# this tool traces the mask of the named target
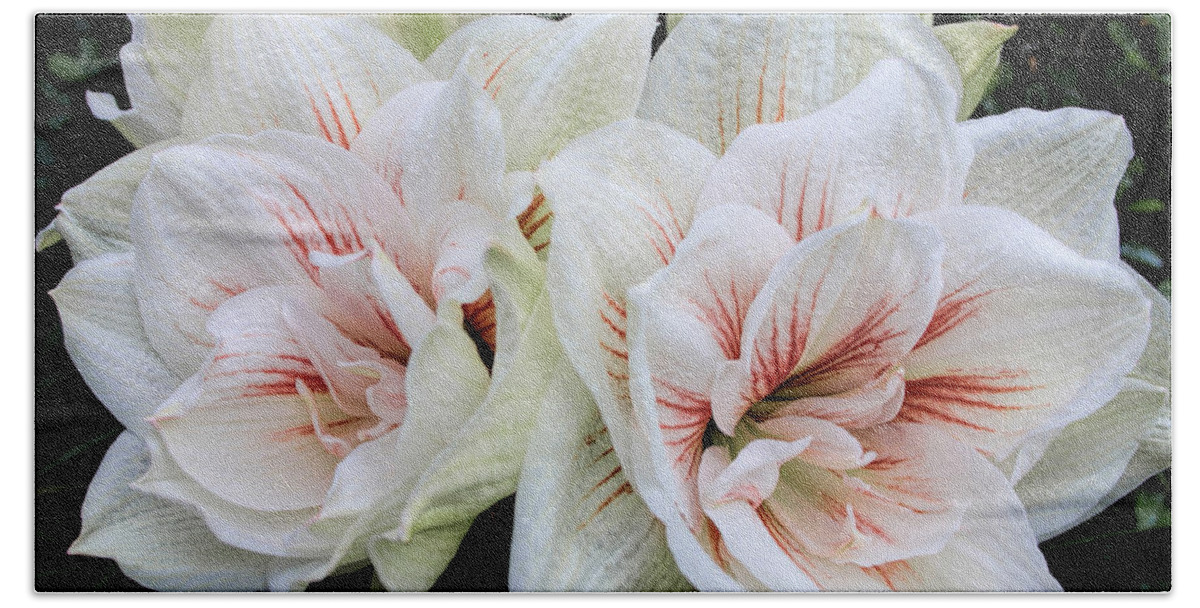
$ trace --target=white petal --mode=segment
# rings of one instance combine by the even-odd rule
[[[1074,108],[1065,108],[1049,112],[1023,109],[963,123],[962,131],[975,147],[975,158],[967,177],[965,203],[1005,208],[1019,213],[1086,257],[1114,261],[1119,259],[1118,224],[1113,201],[1118,183],[1133,152],[1132,139],[1121,117],[1104,112]]]
[[[530,170],[575,138],[614,121],[632,117],[645,79],[650,57],[650,40],[656,25],[653,15],[624,15],[575,15],[556,23],[539,24],[510,17],[491,17],[479,20],[453,34],[429,60],[430,66],[466,63],[466,69],[496,101],[503,117],[509,170]],[[490,39],[479,34],[507,29],[505,33]],[[445,73],[443,66],[432,71]]]
[[[122,434],[110,448],[94,477],[83,505],[83,530],[68,552],[77,555],[90,555],[116,559],[125,575],[152,589],[180,591],[248,591],[264,589],[271,556],[239,549],[221,542],[210,532],[201,518],[191,508],[131,489],[130,484],[149,467],[149,455],[143,443],[130,432]]]
[[[426,591],[434,584],[456,553],[460,542],[470,526],[470,518],[434,528],[424,529],[410,540],[401,542],[382,537],[372,538],[368,545],[368,555],[381,584],[389,591]]]
[[[802,567],[782,549],[775,538],[765,526],[755,504],[744,500],[731,500],[721,503],[705,502],[705,512],[720,531],[721,537],[732,556],[750,569],[755,578],[770,589],[780,591],[814,591],[819,589]],[[731,467],[728,454],[724,448],[714,446],[705,451],[701,466],[701,477],[718,478]],[[807,439],[791,444],[760,439],[759,446],[767,442],[775,448],[776,456],[784,459],[804,449]],[[778,462],[768,463],[768,470],[774,470],[774,481],[768,480],[772,490],[778,478]]]
[[[202,39],[213,17],[206,15],[164,14],[160,15],[131,14],[129,18],[132,26],[131,42],[122,47],[120,55],[126,88],[133,108],[122,111],[111,94],[88,91],[85,99],[96,118],[110,121],[135,146],[142,147],[178,135],[180,131],[181,114],[188,91],[205,58]]]
[[[909,382],[899,418],[943,425],[952,435],[1001,460],[1029,434],[1059,427],[1092,412],[1111,399],[1145,347],[1151,306],[1134,281],[1115,265],[1081,257],[1012,212],[982,207],[962,207],[922,217],[939,229],[947,245],[943,264],[944,292],[927,330],[903,365]]]
[[[408,88],[385,103],[365,125],[351,147],[390,184],[403,203],[418,212],[457,200],[465,201],[490,210],[498,218],[505,214],[507,201],[501,198],[504,169],[504,144],[500,113],[495,104],[471,77],[460,70],[445,84],[424,84]]]
[[[748,309],[776,263],[793,242],[778,224],[757,209],[728,205],[714,208],[698,217],[669,266],[659,271],[630,298],[631,313],[644,320],[644,330],[630,339],[643,341],[647,356],[647,367],[630,366],[630,375],[643,377],[654,389],[653,404],[646,404],[657,413],[655,420],[662,433],[674,475],[692,505],[685,507],[690,522],[697,522],[700,514],[695,491],[695,477],[700,461],[703,438],[712,415],[709,395],[714,377],[728,361],[740,355],[742,327]]]
[[[742,335],[741,355],[737,362],[728,363],[712,388],[714,421],[724,433],[732,435],[735,424],[751,406],[766,398],[763,412],[770,413],[772,404],[810,396],[828,396],[870,385],[894,368],[923,334],[941,289],[939,267],[943,251],[935,231],[912,221],[874,218],[842,228],[827,229],[799,243],[781,258],[749,310]]]
[[[596,405],[564,358],[555,370],[538,418],[518,486],[509,579],[511,589],[522,591],[635,591],[680,590],[688,586],[674,563],[666,543],[665,530],[633,490],[623,472]]]
[[[248,509],[225,500],[204,488],[180,469],[156,435],[147,438],[147,447],[150,452],[150,466],[144,475],[132,483],[133,488],[171,501],[187,505],[201,515],[210,530],[223,542],[239,548],[280,557],[312,558],[328,555],[334,539],[297,538],[297,532],[303,529],[317,514],[317,509],[313,508],[288,511],[265,511]]]
[[[625,333],[626,291],[666,264],[691,224],[695,197],[714,156],[702,146],[667,128],[642,121],[624,121],[585,136],[539,169],[538,181],[555,213],[546,283],[552,295],[555,325],[568,357],[597,402],[609,428],[619,457],[632,478],[639,473],[628,471],[634,439],[630,425],[632,407],[628,399]]]
[[[1113,400],[1093,414],[1069,425],[1054,438],[1039,461],[1014,487],[1029,513],[1031,523],[1039,539],[1049,538],[1071,527],[1096,510],[1100,501],[1116,484],[1144,438],[1150,435],[1166,401],[1166,391],[1138,380],[1127,380],[1123,389]]]
[[[924,210],[959,204],[971,151],[953,123],[954,93],[946,83],[920,67],[891,58],[876,65],[863,82],[840,100],[804,117],[783,123],[750,127],[734,141],[710,174],[697,207],[701,211],[719,204],[743,204],[757,207],[778,221],[797,240],[836,224],[874,212],[885,217],[906,216]]]
[[[957,66],[929,29],[916,16],[892,14],[793,15],[684,15],[654,57],[638,116],[664,123],[694,138],[721,155],[743,129],[755,124],[793,120],[812,113],[842,98],[864,79],[878,61],[892,57],[908,60],[937,74],[951,90],[946,101],[952,119],[961,88]]]
[[[66,191],[57,207],[59,213],[48,228],[59,232],[66,241],[76,262],[107,253],[127,251],[132,248],[129,232],[130,213],[135,191],[148,170],[154,154],[170,146],[183,143],[183,137],[155,143],[126,155],[94,174],[82,183]]]
[[[134,265],[132,253],[103,255],[82,262],[73,268],[50,294],[55,300],[63,326],[65,345],[79,371],[93,392],[126,428],[143,437],[151,431],[145,420],[181,383],[153,349],[142,327],[134,290]]]
[[[378,441],[386,442],[351,460],[347,459],[339,466],[322,511],[322,518],[333,518],[359,512],[367,505],[382,505],[386,497],[409,493],[420,476],[428,474],[431,461],[448,446],[479,407],[485,396],[489,383],[488,371],[480,360],[476,347],[463,328],[461,306],[449,300],[438,308],[438,321],[414,351],[406,369],[406,394],[409,405],[403,426]],[[399,468],[371,466],[388,460],[388,451],[392,451],[390,458]],[[394,513],[390,528],[397,524]]]
[[[315,135],[346,149],[379,105],[409,84],[430,79],[421,64],[408,52],[360,17],[293,15],[226,15],[215,18],[204,39],[207,61],[188,96],[183,115],[183,133],[197,137],[217,133],[251,134],[267,129],[284,129]]]
[[[468,23],[447,37],[424,62],[426,69],[437,79],[444,80],[449,79],[465,57],[479,55],[474,61],[492,59],[491,65],[495,65],[495,49],[515,49],[556,24],[551,20],[529,15],[503,15],[493,15]],[[484,52],[488,53],[487,57],[481,57]]]
[[[274,130],[251,138],[225,136],[211,139],[201,145],[173,147],[157,154],[134,199],[130,230],[137,252],[137,286],[143,322],[155,348],[181,377],[192,374],[212,346],[203,324],[210,312],[231,296],[256,286],[272,284],[315,284],[320,278],[309,256],[312,251],[338,255],[362,251],[374,238],[395,259],[409,260],[413,232],[407,216],[383,182],[350,153],[312,137]]]
[[[399,527],[402,537],[419,530],[431,521],[445,521],[449,518],[471,519],[496,501],[514,492],[537,410],[546,389],[549,375],[560,355],[550,318],[549,303],[543,292],[527,319],[521,319],[520,337],[511,356],[513,361],[501,367],[494,367],[488,394],[472,415],[452,437],[447,447],[435,456],[419,480],[402,514]],[[436,373],[447,375],[444,366]]]
[[[907,572],[896,573],[896,584],[900,589],[915,591],[1061,591],[1061,587],[1049,572],[1020,501],[1000,472],[977,455],[968,451],[958,461],[962,472],[960,490],[971,502],[963,518],[963,524],[944,549],[937,554],[908,560]]]
[[[288,293],[265,287],[232,298],[215,312],[208,325],[217,342],[209,362],[179,388],[154,415],[153,421],[170,453],[183,470],[204,487],[231,502],[250,509],[278,511],[320,506],[329,486],[337,461],[354,447],[340,436],[351,431],[332,433],[332,427],[367,428],[358,421],[368,413],[360,403],[353,414],[340,404],[336,392],[345,387],[321,372],[303,338],[290,326],[287,309],[293,296],[299,300],[313,293]],[[326,322],[328,333],[337,332]],[[354,348],[345,337],[340,340]]]

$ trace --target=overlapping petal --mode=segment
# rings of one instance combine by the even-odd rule
[[[787,123],[750,127],[731,145],[708,178],[698,204],[700,211],[721,204],[742,204],[757,207],[775,219],[797,240],[834,225],[873,212],[886,217],[897,217],[956,204],[961,200],[964,180],[971,156],[969,147],[952,124],[956,98],[948,83],[925,69],[894,59],[878,63],[857,88],[840,100],[808,116]]]
[[[426,62],[431,72],[445,78],[461,63],[495,101],[503,117],[508,169],[513,170],[533,170],[541,160],[552,156],[573,139],[612,122],[632,117],[644,83],[650,56],[650,42],[656,24],[653,15],[575,15],[556,23],[529,17],[501,16],[480,19],[455,32]]]
[[[742,131],[753,125],[794,120],[822,109],[851,92],[882,59],[899,58],[924,66],[947,84],[949,115],[954,116],[961,87],[957,66],[927,26],[915,15],[882,14],[684,15],[654,57],[637,116],[666,124],[723,155]]]
[[[1133,156],[1132,140],[1120,117],[1104,112],[1074,108],[1066,108],[1048,112],[1020,109],[1004,114],[966,122],[960,127],[975,149],[975,158],[967,177],[965,203],[1007,208],[1022,215],[1086,257],[1114,261],[1119,259],[1118,226],[1113,199],[1126,165]]]
[[[951,434],[1002,460],[1029,433],[1059,427],[1096,410],[1114,396],[1145,347],[1151,307],[1136,284],[1121,270],[1109,264],[1083,258],[1019,216],[1001,210],[965,207],[923,216],[923,220],[937,227],[947,245],[943,268],[944,287],[932,320],[911,354],[903,360],[908,382],[900,418],[944,426]]]
[[[121,48],[120,57],[127,91],[132,108],[120,109],[113,94],[87,91],[86,98],[89,108],[97,118],[110,121],[131,143],[140,148],[180,134],[182,113],[192,83],[203,66],[204,35],[214,17],[208,15],[170,14],[130,14],[132,40]]]
[[[431,78],[414,56],[362,17],[285,15],[229,15],[216,17],[205,34],[202,62],[183,109],[182,132],[195,138],[218,133],[250,134],[269,129],[284,129],[321,137],[346,149],[376,109],[405,86]]]

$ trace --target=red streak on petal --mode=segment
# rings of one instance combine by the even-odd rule
[[[599,343],[602,349],[614,356],[620,359],[627,361],[629,357],[628,353],[624,350],[613,347],[601,341]]]
[[[614,452],[614,448],[610,446],[599,454],[594,460],[592,464],[595,464],[606,457]],[[594,444],[595,439],[589,436]],[[586,445],[591,445],[590,443]]]
[[[600,504],[592,514],[583,522],[577,526],[577,531],[581,531],[585,527],[605,508],[622,495],[627,494],[632,494],[633,490],[628,481],[626,481],[604,500]]]
[[[916,350],[946,334],[962,323],[977,315],[983,306],[982,299],[996,292],[994,289],[971,295],[961,294],[976,282],[972,281],[941,297],[933,316],[925,331],[912,350]]]
[[[350,146],[350,143],[342,124],[340,117],[333,102],[328,90],[324,90],[324,95],[331,113],[331,116],[334,122],[338,132],[340,144],[342,147],[348,150]]]
[[[355,114],[351,101],[347,93],[344,88],[342,83],[339,78],[336,82],[351,118],[355,128],[356,134],[361,132],[361,125]]]
[[[310,101],[312,111],[316,118],[318,125],[325,137],[330,143],[334,142],[333,137],[327,126],[324,118],[318,108],[315,98],[312,94],[308,86],[304,84],[307,95]]]

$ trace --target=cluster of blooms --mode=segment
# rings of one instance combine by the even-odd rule
[[[652,58],[654,15],[576,16],[558,22],[530,16],[133,16],[133,40],[120,53],[132,108],[120,110],[111,96],[89,93],[89,105],[140,148],[67,193],[38,246],[66,240],[77,263],[54,291],[69,352],[92,389],[127,429],[111,447],[89,490],[74,552],[114,558],[131,578],[157,589],[293,589],[368,560],[388,590],[428,589],[447,564],[475,516],[502,497],[517,492],[510,582],[513,589],[1057,590],[1036,543],[1089,517],[1169,464],[1169,304],[1119,260],[1113,193],[1133,150],[1121,118],[1089,109],[1029,110],[963,122],[980,98],[1012,29],[982,22],[937,27],[908,15],[683,16]]]

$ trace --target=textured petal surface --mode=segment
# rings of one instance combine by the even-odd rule
[[[363,124],[388,98],[413,83],[429,79],[429,75],[411,54],[361,17],[293,15],[226,15],[215,18],[204,37],[207,63],[190,90],[183,114],[183,133],[196,137],[218,133],[251,134],[268,129],[286,129],[316,136],[347,149]]]
[[[253,591],[266,589],[267,573],[274,557],[242,550],[220,542],[205,525],[204,521],[190,508],[130,488],[130,483],[143,474],[149,465],[149,455],[143,443],[127,431],[117,439],[107,453],[89,488],[83,507],[83,528],[69,553],[114,558],[127,576],[152,589],[178,591]]]
[[[403,204],[420,211],[456,200],[466,201],[491,210],[499,218],[508,210],[502,197],[504,166],[504,143],[499,110],[483,90],[466,73],[459,71],[446,83],[426,83],[408,88],[388,101],[365,125],[351,147],[388,182]]]
[[[644,323],[644,331],[631,338],[644,342],[648,365],[644,368],[630,367],[630,374],[642,377],[653,385],[657,425],[661,430],[673,475],[677,478],[682,492],[690,495],[689,521],[696,523],[700,515],[695,493],[696,475],[700,464],[703,438],[712,415],[710,392],[713,378],[726,362],[740,357],[742,328],[747,311],[777,261],[788,249],[793,241],[772,219],[754,209],[738,206],[720,206],[700,215],[679,247],[671,264],[654,275],[629,303]]]
[[[752,125],[793,120],[815,112],[846,95],[864,79],[878,61],[891,57],[903,59],[932,71],[951,88],[947,102],[952,119],[960,90],[958,68],[928,27],[914,15],[885,14],[701,15],[684,15],[654,57],[637,116],[664,123],[703,143],[716,153],[723,154],[739,133]]]
[[[971,150],[953,124],[954,92],[943,80],[912,64],[890,59],[876,65],[863,82],[840,100],[800,119],[778,124],[750,127],[735,141],[714,168],[702,192],[698,209],[703,210],[719,204],[743,204],[757,207],[775,219],[798,240],[840,222],[874,212],[886,217],[906,216],[921,211],[959,203]]]
[[[757,402],[764,400],[762,415],[769,414],[772,405],[809,397],[832,395],[871,384],[896,367],[920,337],[932,315],[941,286],[939,271],[942,248],[936,232],[915,222],[873,218],[844,228],[823,231],[794,247],[780,259],[746,316],[739,360],[726,365],[712,388],[714,421],[730,436],[739,418]]]
[[[126,428],[141,436],[151,432],[145,419],[173,392],[180,382],[153,349],[141,325],[134,289],[134,265],[132,253],[104,255],[82,262],[71,270],[50,294],[54,298],[62,322],[65,345],[76,367],[94,393]]]
[[[554,320],[567,355],[598,403],[622,462],[628,465],[634,439],[630,425],[632,407],[628,399],[628,368],[626,340],[626,291],[668,263],[692,222],[694,202],[703,178],[714,159],[704,147],[667,128],[632,119],[607,127],[581,139],[540,168],[537,179],[555,213],[546,284],[552,296]]]
[[[113,94],[88,91],[85,98],[96,118],[108,120],[135,146],[141,147],[178,135],[181,127],[181,114],[192,83],[206,58],[203,37],[213,19],[208,15],[166,14],[129,15],[132,28],[131,42],[122,47],[120,57],[127,91],[132,107],[127,110],[120,109]]]
[[[652,515],[625,476],[594,401],[564,358],[554,372],[533,435],[539,439],[530,443],[518,488],[509,581],[511,589],[525,591],[643,591],[684,590],[688,585],[674,564],[666,542],[665,529]]]
[[[132,249],[129,227],[132,202],[139,184],[149,169],[154,154],[172,145],[184,143],[181,137],[149,145],[125,156],[94,174],[82,183],[65,192],[57,208],[59,213],[44,232],[55,231],[65,239],[76,262],[104,254],[128,251]],[[47,245],[38,245],[40,249]]]
[[[203,145],[173,147],[156,155],[151,168],[135,196],[130,228],[137,253],[137,291],[144,325],[154,347],[179,375],[190,376],[213,346],[203,327],[210,312],[233,295],[257,286],[273,284],[319,284],[319,273],[309,253],[341,255],[361,251],[374,239],[396,260],[398,251],[410,251],[413,232],[408,217],[384,183],[350,153],[309,136],[275,131],[248,138],[226,136],[209,140]]]
[[[992,206],[1016,211],[1086,257],[1114,261],[1119,259],[1118,224],[1113,201],[1117,186],[1133,153],[1132,139],[1121,118],[1110,113],[1076,108],[1066,108],[1048,112],[1024,109],[963,123],[962,130],[975,149],[975,158],[967,177],[965,203]]]
[[[942,425],[953,435],[1001,460],[1031,432],[1059,427],[1096,410],[1113,397],[1145,346],[1150,323],[1150,304],[1132,278],[1113,264],[1082,258],[1027,221],[1010,212],[978,207],[965,207],[922,217],[938,229],[947,244],[943,267],[944,289],[932,321],[911,355],[903,361],[907,379],[905,403],[899,418]]]
[[[556,23],[532,21],[528,18],[490,17],[475,22],[453,34],[428,61],[433,72],[444,74],[462,64],[498,105],[503,116],[508,169],[529,171],[575,138],[614,121],[632,117],[646,77],[650,56],[650,42],[656,23],[653,15],[574,15]]]

